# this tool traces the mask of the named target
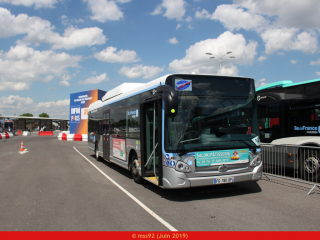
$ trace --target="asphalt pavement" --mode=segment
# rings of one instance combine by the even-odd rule
[[[128,171],[116,165],[96,160],[93,153],[87,147],[87,142],[81,142],[59,141],[57,136],[33,136],[17,136],[13,138],[0,141],[0,182],[1,186],[0,197],[0,231],[169,231],[164,222],[180,231],[318,231],[320,208],[320,191],[316,190],[307,195],[312,186],[304,186],[280,180],[237,183],[206,187],[174,190],[164,190],[148,182],[141,184],[136,184]],[[123,191],[128,192],[144,206],[159,216],[160,220],[156,218]],[[19,154],[21,139],[28,152],[24,154]]]

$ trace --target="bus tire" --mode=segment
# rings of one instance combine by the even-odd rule
[[[143,182],[143,179],[139,173],[138,166],[139,168],[139,164],[136,154],[132,154],[131,156],[130,163],[130,170],[133,178],[135,182],[139,184]]]
[[[299,167],[300,169],[301,178],[304,180],[314,182],[320,182],[320,153],[318,150],[305,148],[305,153],[303,154],[300,153],[300,159],[301,159]]]
[[[100,161],[100,157],[98,153],[98,144],[96,141],[95,146],[95,157],[97,161]]]

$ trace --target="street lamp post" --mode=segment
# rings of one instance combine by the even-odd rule
[[[232,53],[231,51],[228,52],[224,54],[225,55],[220,56],[210,53],[205,53],[208,55],[212,55],[218,57],[220,60],[220,72],[221,74],[222,62],[222,58],[226,55]],[[230,56],[229,58],[236,58],[234,56]],[[210,59],[216,58],[214,57],[210,57]]]

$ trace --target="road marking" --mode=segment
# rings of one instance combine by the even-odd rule
[[[74,147],[73,148],[84,158],[94,167],[103,175],[107,178],[115,185],[132,199],[138,204],[152,216],[165,226],[171,231],[179,231],[176,229],[163,219],[155,213],[149,208],[145,205],[139,200],[130,193],[116,182],[110,177],[106,174],[93,163],[80,152]]]

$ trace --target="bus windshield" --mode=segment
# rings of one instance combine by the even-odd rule
[[[257,104],[254,98],[255,94],[253,79],[230,77],[217,77],[195,76],[189,75],[185,77],[179,76],[173,76],[171,79],[167,80],[167,84],[173,86],[177,90],[179,102],[177,117],[173,118],[165,117],[165,149],[169,152],[181,152],[222,149],[243,148],[252,148],[256,146],[252,139],[258,136],[257,115]],[[185,86],[190,85],[190,89],[179,86]]]

